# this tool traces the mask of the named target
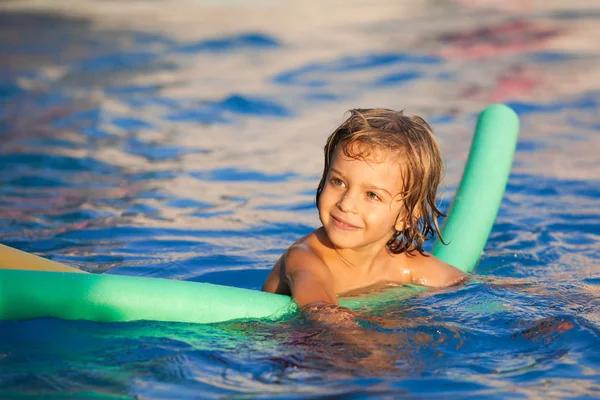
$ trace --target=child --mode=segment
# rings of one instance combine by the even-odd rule
[[[300,307],[317,305],[338,306],[338,296],[383,285],[412,283],[433,287],[450,286],[463,280],[465,276],[461,271],[426,253],[421,245],[435,233],[440,235],[437,219],[442,214],[436,205],[436,194],[442,171],[442,161],[439,149],[429,125],[421,118],[386,109],[357,109],[350,111],[350,117],[330,135],[324,148],[325,156],[324,170],[316,194],[316,201],[322,226],[293,244],[278,260],[263,285],[263,291],[291,295]]]

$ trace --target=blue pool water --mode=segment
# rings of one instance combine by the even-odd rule
[[[318,225],[313,199],[320,174],[323,141],[349,108],[383,106],[423,115],[434,127],[447,162],[443,206],[450,205],[468,150],[476,115],[487,103],[506,102],[520,114],[522,125],[521,138],[505,199],[474,279],[463,287],[420,294],[366,313],[360,329],[343,331],[309,325],[299,314],[279,321],[239,321],[210,325],[153,322],[107,323],[45,319],[0,322],[0,398],[101,398],[328,397],[598,398],[600,394],[600,96],[599,7],[556,7],[527,2],[419,1],[406,8],[392,1],[294,4],[190,1],[114,2],[86,1],[78,8],[62,2],[2,2],[0,20],[0,242],[91,272],[179,279],[259,289],[271,266],[288,245]]]

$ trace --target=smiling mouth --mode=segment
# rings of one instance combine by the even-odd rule
[[[337,228],[344,230],[356,230],[361,229],[358,227],[350,224],[332,215],[331,217],[334,224]]]

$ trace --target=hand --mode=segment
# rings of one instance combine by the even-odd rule
[[[329,326],[343,328],[356,328],[360,327],[356,318],[359,314],[348,308],[323,302],[317,302],[308,304],[300,308],[301,311],[308,321],[314,322],[322,324],[324,323]]]
[[[330,361],[340,368],[353,370],[360,373],[377,374],[394,371],[396,367],[396,348],[403,347],[400,343],[405,341],[404,335],[386,333],[360,326],[359,321],[378,324],[383,323],[383,319],[376,317],[365,316],[348,308],[323,302],[307,304],[300,308],[306,319],[321,328],[318,336],[319,340],[335,345],[327,348],[327,353],[332,352]]]

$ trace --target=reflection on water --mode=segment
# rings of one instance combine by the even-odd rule
[[[78,398],[91,396],[169,398],[233,395],[292,397],[304,395],[463,396],[594,397],[600,390],[600,324],[599,199],[600,61],[598,50],[600,9],[595,3],[454,1],[376,2],[245,3],[174,0],[158,2],[2,2],[0,18],[0,147],[0,242],[97,273],[163,277],[259,289],[269,267],[289,244],[318,225],[313,200],[322,166],[322,144],[348,108],[382,106],[424,115],[437,133],[447,164],[443,206],[449,205],[467,154],[476,113],[488,102],[508,102],[522,117],[522,131],[514,168],[500,214],[474,280],[462,288],[394,297],[376,309],[365,308],[359,327],[333,329],[307,322],[299,314],[280,321],[238,321],[213,325],[172,324],[151,322],[112,324],[50,320],[0,322],[0,397],[62,393]]]

